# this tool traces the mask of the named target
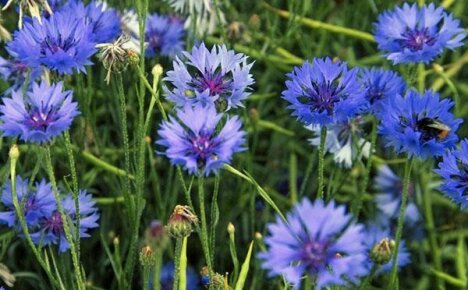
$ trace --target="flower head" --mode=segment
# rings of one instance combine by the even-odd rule
[[[362,69],[360,80],[365,89],[365,96],[370,106],[370,112],[376,112],[381,111],[386,99],[393,98],[397,95],[402,95],[406,88],[406,84],[402,77],[398,73],[378,68],[373,67],[369,69],[368,68]]]
[[[445,48],[452,50],[463,45],[463,40],[466,35],[460,25],[460,21],[453,18],[452,14],[446,13],[441,6],[436,8],[433,3],[419,7],[416,3],[412,5],[406,3],[401,7],[396,7],[394,10],[385,12],[380,15],[375,26],[375,38],[378,44],[379,49],[383,52],[385,56],[395,64],[402,63],[428,63],[443,52]]]
[[[44,217],[39,221],[39,225],[31,235],[33,242],[37,244],[42,243],[43,246],[54,244],[59,246],[59,252],[64,253],[71,247],[65,236],[62,217],[58,210],[55,210],[51,215]],[[86,191],[80,191],[78,197],[79,205],[80,225],[79,232],[80,238],[90,237],[88,231],[99,226],[97,223],[99,216],[95,203],[92,199],[91,195],[87,194]],[[75,205],[75,202],[69,193],[62,201],[63,208],[66,216],[70,218],[75,227],[77,224],[77,217]]]
[[[383,263],[381,263],[380,272],[388,272],[391,270],[393,261],[393,249],[385,249],[394,238],[394,236],[388,228],[383,228],[377,225],[371,224],[366,227],[366,237],[365,241],[368,250],[371,257],[368,260],[369,264],[368,266],[370,270],[380,255],[385,255],[386,251],[390,250],[390,254],[391,256],[389,260]],[[406,247],[405,241],[402,240],[399,245],[398,257],[397,264],[398,268],[404,267],[406,265],[410,263],[410,254]],[[374,261],[370,260],[373,255]]]
[[[73,96],[71,91],[62,91],[63,86],[61,82],[50,86],[44,81],[39,84],[33,83],[31,91],[26,92],[25,97],[20,90],[12,92],[11,98],[3,97],[3,105],[0,106],[0,119],[3,123],[0,128],[4,136],[19,136],[21,140],[34,143],[44,143],[49,141],[69,128],[75,116],[79,114],[77,107],[77,103],[72,101]]]
[[[30,68],[24,63],[14,57],[10,59],[6,59],[0,56],[0,75],[2,79],[9,83],[12,83],[12,86],[4,93],[11,93],[11,91],[20,89],[26,82],[28,79],[29,84],[34,81],[40,77],[42,73],[42,69],[38,67],[34,68]]]
[[[414,156],[424,159],[435,156],[441,156],[447,148],[453,148],[458,138],[455,132],[463,120],[454,118],[450,111],[454,103],[448,99],[440,100],[439,94],[428,90],[422,95],[412,90],[406,93],[405,97],[398,95],[388,101],[385,105],[386,109],[382,111],[379,115],[382,122],[379,127],[379,132],[383,136],[387,146],[392,146],[397,153],[405,152],[409,156]]]
[[[51,193],[52,191],[51,185],[44,180],[35,183],[35,190],[29,190],[29,183],[28,179],[24,179],[17,175],[15,188],[19,204],[23,204],[23,210],[28,227],[35,227],[40,219],[50,215],[55,210],[56,206],[55,199]],[[8,179],[3,188],[1,202],[5,207],[5,211],[0,213],[0,223],[4,223],[11,228],[18,228],[21,232],[21,227],[16,218],[16,214],[13,202],[11,183]]]
[[[145,55],[148,57],[163,56],[173,57],[178,54],[183,50],[185,31],[182,21],[178,17],[172,16],[165,16],[154,13],[154,14],[148,16],[146,23],[145,40],[148,44]]]
[[[93,42],[102,43],[113,41],[120,33],[120,19],[114,9],[108,7],[108,5],[104,2],[91,1],[86,7],[83,2],[78,0],[70,0],[60,9],[58,11],[66,14],[71,15],[77,19],[84,19],[84,24],[91,28],[89,37]]]
[[[55,13],[48,18],[42,17],[41,20],[35,18],[25,24],[23,29],[14,33],[14,39],[7,44],[7,50],[20,61],[33,69],[41,65],[47,66],[46,67],[61,74],[72,74],[73,70],[85,72],[85,65],[91,65],[90,57],[95,53],[94,43],[90,35],[92,27],[86,24],[86,19],[76,18],[72,11],[65,11]]]
[[[174,165],[182,165],[190,174],[196,174],[201,170],[206,175],[217,171],[225,164],[230,163],[233,153],[243,151],[244,136],[245,132],[241,130],[241,123],[238,117],[227,118],[222,128],[218,131],[216,129],[223,115],[216,113],[214,107],[207,107],[197,106],[193,107],[187,106],[183,109],[176,110],[179,121],[173,117],[169,117],[169,121],[165,121],[158,132],[159,140],[155,143],[168,148],[165,152],[158,152],[167,156]]]
[[[443,158],[443,161],[438,164],[439,169],[434,170],[442,177],[443,181],[440,189],[443,193],[464,209],[468,207],[468,139],[463,139],[460,145],[460,149],[451,151],[446,153]]]
[[[335,122],[343,122],[352,117],[365,107],[366,103],[363,90],[357,80],[357,69],[348,70],[346,63],[340,61],[334,62],[328,58],[316,58],[312,63],[306,62],[300,67],[295,67],[293,71],[287,75],[290,80],[286,81],[286,90],[281,94],[291,105],[287,108],[294,109],[293,116],[297,116],[299,120],[307,125],[313,124],[322,125],[328,125]]]
[[[296,204],[292,212],[287,215],[287,223],[277,216],[276,223],[268,224],[270,235],[264,239],[268,248],[266,252],[260,253],[259,257],[263,262],[262,267],[268,270],[270,276],[282,275],[286,280],[294,285],[294,289],[300,289],[301,278],[305,274],[310,275],[318,290],[330,285],[343,286],[350,282],[356,282],[358,278],[367,274],[367,255],[365,243],[365,235],[363,226],[352,222],[353,217],[345,212],[345,206],[338,206],[332,201],[325,205],[321,199],[312,204],[309,200],[305,199],[300,203]]]
[[[171,83],[173,89],[167,88],[165,90],[169,100],[173,101],[176,105],[181,107],[187,104],[197,104],[210,105],[215,104],[224,109],[239,107],[243,106],[241,102],[251,93],[247,92],[254,81],[250,72],[252,65],[247,63],[247,57],[243,54],[237,54],[232,50],[227,50],[226,46],[214,46],[210,52],[203,43],[198,46],[193,47],[192,53],[183,52],[186,59],[184,63],[178,56],[173,63],[174,70],[168,71],[165,80]]]
[[[378,170],[375,180],[375,184],[374,186],[377,192],[375,199],[377,207],[383,216],[382,219],[388,220],[397,219],[399,214],[399,210],[401,205],[401,198],[403,186],[403,182],[401,178],[394,173],[388,165],[382,165]],[[410,183],[409,194],[409,200],[406,208],[405,217],[405,223],[412,225],[416,224],[421,218],[418,207],[416,206],[414,198],[414,185]]]
[[[356,118],[350,119],[347,122],[329,125],[328,127],[325,145],[325,150],[335,155],[334,156],[335,163],[340,164],[347,168],[351,167],[356,158],[363,156],[367,158],[370,152],[370,143],[363,138],[362,137],[362,131],[363,119],[357,116]],[[320,146],[320,137],[321,127],[317,125],[310,125],[305,127],[314,132],[314,137],[309,140],[312,145],[316,146]]]

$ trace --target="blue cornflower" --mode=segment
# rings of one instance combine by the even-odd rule
[[[300,67],[295,67],[293,71],[287,75],[291,79],[285,82],[287,88],[282,94],[283,98],[292,103],[287,107],[294,110],[292,116],[297,116],[299,120],[307,125],[313,124],[322,125],[328,125],[335,122],[344,122],[358,113],[366,104],[366,100],[364,96],[364,91],[357,80],[357,69],[348,70],[346,63],[340,61],[334,62],[328,58],[315,58],[312,63],[306,62]]]
[[[79,19],[75,17],[72,11],[68,12],[55,12],[48,18],[42,17],[41,20],[34,18],[29,22],[25,23],[23,29],[15,32],[13,40],[7,43],[7,49],[11,55],[17,57],[19,61],[27,65],[33,69],[42,65],[60,74],[72,74],[73,70],[85,72],[85,66],[92,64],[90,57],[96,52],[95,45],[90,35],[93,28],[86,24],[86,19]]]
[[[365,89],[365,96],[369,104],[371,113],[381,111],[386,99],[395,97],[397,94],[402,95],[406,89],[406,84],[402,77],[396,72],[386,70],[379,68],[374,67],[361,70],[361,75],[360,80]]]
[[[355,160],[362,157],[368,158],[370,151],[370,143],[363,138],[362,139],[363,132],[362,127],[365,121],[360,117],[356,117],[345,122],[329,125],[328,128],[325,145],[325,150],[333,154],[335,163],[340,164],[347,168],[350,168]],[[311,144],[318,147],[320,144],[320,138],[321,126],[317,125],[310,125],[305,127],[313,132],[314,132],[314,137],[309,140]]]
[[[145,33],[145,40],[148,44],[145,55],[148,57],[161,56],[174,57],[183,51],[185,31],[182,21],[175,16],[163,16],[155,13],[147,17]]]
[[[277,216],[276,222],[268,225],[270,235],[265,238],[265,242],[268,248],[266,252],[262,252],[258,256],[263,262],[262,267],[269,271],[269,276],[283,275],[288,282],[294,285],[294,289],[300,289],[301,279],[306,274],[311,276],[315,283],[317,289],[322,289],[327,286],[335,285],[340,286],[346,285],[350,282],[357,282],[358,278],[367,274],[367,249],[365,243],[366,236],[362,225],[354,223],[352,215],[346,213],[345,206],[336,206],[334,200],[325,205],[321,199],[312,204],[307,198],[300,203],[296,204],[293,210],[287,216],[287,223]]]
[[[16,180],[16,192],[20,206],[23,203],[23,211],[27,225],[31,228],[35,227],[40,219],[44,217],[50,216],[55,209],[56,205],[52,190],[51,185],[44,180],[35,183],[35,190],[29,190],[29,183],[28,179],[24,179],[17,175]],[[17,220],[12,197],[11,183],[8,179],[3,188],[1,202],[5,207],[5,211],[0,213],[0,223],[7,224],[8,227],[17,229],[21,231],[21,226]]]
[[[459,150],[453,150],[444,154],[443,161],[438,164],[439,169],[434,170],[443,178],[443,183],[440,188],[443,193],[464,209],[468,207],[468,139],[465,139],[461,142]]]
[[[460,21],[444,11],[442,7],[435,8],[434,3],[420,7],[416,4],[410,5],[406,3],[401,7],[397,7],[392,11],[386,11],[380,15],[375,26],[375,30],[374,34],[379,48],[387,58],[395,64],[402,63],[428,63],[438,56],[447,48],[452,50],[463,45],[463,40],[466,35],[460,25]]]
[[[215,104],[223,110],[238,107],[243,107],[242,101],[250,95],[249,89],[254,82],[250,70],[253,64],[247,64],[247,56],[241,53],[237,54],[232,50],[227,50],[226,45],[214,46],[210,52],[203,43],[193,48],[191,53],[183,52],[186,62],[177,57],[173,64],[174,69],[167,72],[167,77],[164,79],[172,84],[172,89],[164,88],[168,98],[178,106],[182,107],[188,104]]]
[[[41,84],[33,83],[31,91],[26,92],[26,97],[20,90],[12,92],[11,98],[3,98],[3,105],[0,106],[0,120],[4,123],[0,125],[0,130],[3,131],[3,136],[19,136],[21,140],[34,143],[43,143],[48,142],[54,137],[60,134],[69,128],[75,116],[80,115],[77,107],[77,103],[72,101],[73,95],[71,91],[62,91],[63,85],[61,82],[50,86],[43,80]]]
[[[155,143],[168,148],[165,152],[157,152],[168,157],[174,165],[182,165],[190,174],[195,174],[202,170],[205,175],[218,171],[225,164],[230,163],[233,153],[242,151],[246,148],[243,147],[245,132],[241,130],[241,123],[238,117],[227,118],[222,128],[216,128],[222,118],[222,114],[217,114],[215,108],[211,106],[205,107],[199,105],[194,107],[187,106],[183,109],[176,110],[178,120],[171,116],[168,121],[163,122],[158,132],[159,140]]]
[[[401,178],[394,173],[389,166],[383,165],[378,168],[378,171],[374,181],[375,181],[374,187],[377,192],[375,199],[376,204],[378,209],[382,215],[381,220],[388,220],[397,219],[399,215],[399,211],[401,204],[401,198],[403,186],[403,182]],[[421,218],[419,210],[415,203],[414,196],[414,184],[410,183],[408,198],[409,196],[405,214],[405,223],[412,225],[416,224]]]
[[[406,93],[405,97],[398,95],[388,101],[385,105],[386,109],[379,114],[381,121],[379,128],[379,133],[383,136],[387,146],[392,146],[397,153],[405,152],[409,156],[415,156],[425,160],[429,157],[444,155],[445,149],[453,148],[458,138],[455,133],[462,122],[461,118],[456,120],[450,110],[453,105],[452,101],[448,99],[440,100],[438,93],[428,90],[424,94],[420,94],[415,91],[411,90]]]
[[[365,242],[368,250],[370,254],[375,246],[383,240],[388,238],[388,241],[394,240],[394,234],[392,234],[389,228],[384,228],[378,225],[372,224],[366,225],[366,237]],[[410,254],[407,248],[404,240],[402,240],[399,245],[398,258],[397,263],[399,269],[405,266],[410,263]],[[386,263],[380,265],[379,272],[389,272],[392,268],[393,258],[393,254],[391,259]],[[375,263],[369,257],[368,261],[369,265],[369,271]],[[392,250],[389,254],[393,253]]]
[[[62,219],[58,210],[55,210],[52,214],[39,220],[39,226],[37,227],[35,232],[31,233],[31,237],[34,243],[45,246],[53,244],[59,245],[59,252],[63,253],[69,249],[70,245],[65,236]],[[78,197],[79,202],[80,226],[79,232],[80,238],[90,237],[88,231],[99,226],[97,222],[99,218],[99,214],[90,194],[85,191],[80,191]],[[76,227],[77,224],[75,202],[69,193],[62,201],[62,205],[65,213]],[[49,194],[54,195],[50,191]]]
[[[2,79],[11,84],[11,86],[5,93],[11,93],[11,91],[20,89],[24,85],[27,79],[29,81],[28,85],[40,77],[43,71],[42,69],[38,67],[31,69],[24,63],[16,58],[6,59],[0,56],[0,75]]]
[[[104,2],[91,1],[86,7],[83,2],[78,0],[71,0],[60,9],[58,11],[65,14],[71,15],[77,19],[84,19],[84,24],[91,28],[89,36],[92,41],[98,43],[106,43],[111,42],[120,35],[121,31],[120,26],[120,19],[115,9],[111,8]]]
[[[167,262],[162,268],[160,274],[160,281],[162,290],[172,290],[174,275],[175,267],[173,262]],[[199,278],[195,271],[194,271],[192,267],[187,267],[187,290],[195,290],[199,289]],[[152,282],[151,280],[150,278],[150,282]]]

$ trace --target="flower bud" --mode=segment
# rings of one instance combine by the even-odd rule
[[[234,234],[235,232],[235,228],[234,226],[230,221],[227,227],[227,230],[229,234]]]
[[[170,235],[176,238],[183,238],[189,236],[193,230],[192,223],[197,223],[198,219],[196,215],[192,213],[190,207],[186,206],[177,205],[174,210],[170,217],[168,224],[166,227]]]
[[[388,238],[384,238],[373,247],[370,253],[370,256],[372,260],[373,261],[377,264],[383,265],[387,263],[391,260],[395,246],[395,241]]]
[[[161,221],[157,220],[153,220],[150,225],[145,231],[145,234],[144,243],[153,247],[154,249],[161,250],[165,249],[168,243],[168,236],[164,227],[164,226]]]
[[[13,144],[10,149],[9,154],[10,159],[14,160],[18,160],[20,153],[18,146],[15,144]]]
[[[140,262],[143,267],[149,267],[154,265],[156,260],[156,256],[153,250],[150,246],[146,246],[141,249],[139,259],[140,257]]]

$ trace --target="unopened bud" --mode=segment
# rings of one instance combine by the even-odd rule
[[[227,230],[229,234],[234,234],[235,232],[235,228],[234,226],[230,221],[227,227]]]
[[[261,24],[261,19],[259,15],[257,14],[253,14],[249,19],[248,23],[251,28],[255,30],[259,29]]]
[[[211,277],[209,272],[208,267],[204,266],[200,271],[202,285],[207,288],[218,290],[222,290],[225,289],[225,280],[226,280],[224,276],[218,273],[214,273]]]
[[[14,160],[18,160],[20,153],[18,146],[15,144],[13,144],[10,149],[9,154],[10,159]]]
[[[383,265],[387,263],[391,260],[395,246],[395,241],[388,238],[384,238],[373,247],[370,253],[370,256],[373,261],[377,264]]]
[[[168,224],[166,227],[170,235],[176,238],[181,238],[189,236],[193,230],[192,224],[198,222],[198,219],[196,215],[192,213],[190,207],[186,206],[177,205],[174,210],[170,217]]]
[[[256,232],[255,235],[255,239],[260,241],[261,239],[262,241],[263,237],[261,233],[260,232]]]
[[[150,225],[145,231],[145,236],[144,240],[147,245],[151,245],[154,249],[160,250],[164,250],[166,247],[168,243],[168,236],[165,229],[163,224],[158,220],[153,220]]]
[[[159,76],[163,74],[163,68],[160,64],[156,64],[152,69],[152,72],[153,76]]]
[[[142,248],[140,252],[140,262],[143,267],[149,267],[155,264],[155,254],[153,250],[150,246],[146,246]]]
[[[435,72],[439,74],[443,73],[444,72],[444,68],[440,65],[436,63],[435,62],[432,66]]]

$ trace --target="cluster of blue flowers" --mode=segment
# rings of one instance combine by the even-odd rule
[[[360,128],[369,115],[379,121],[378,133],[382,136],[386,146],[393,148],[396,154],[404,153],[409,158],[425,159],[444,156],[436,171],[444,179],[441,190],[464,208],[468,206],[468,140],[462,141],[460,150],[454,149],[459,139],[456,133],[462,121],[451,113],[453,102],[430,90],[420,93],[409,86],[398,73],[380,68],[349,68],[345,62],[328,58],[315,58],[290,72],[282,96],[288,102],[294,116],[317,135],[323,127],[327,127],[325,149],[335,154],[335,161],[349,167],[361,156],[369,156],[369,144],[362,137],[362,132]],[[375,199],[378,211],[375,221],[365,227],[352,221],[352,216],[345,213],[345,209],[331,201],[326,204],[320,199],[312,203],[306,199],[297,204],[284,221],[279,217],[268,228],[270,235],[264,239],[268,249],[259,255],[270,276],[281,275],[298,290],[305,275],[309,276],[318,290],[333,285],[349,285],[368,274],[376,261],[370,258],[370,252],[388,249],[393,245],[390,241],[395,235],[392,223],[397,217],[401,204],[402,181],[386,166],[381,166],[376,179],[376,188],[379,193]],[[465,35],[457,20],[433,4],[421,6],[404,4],[394,10],[382,13],[375,26],[375,38],[382,53],[394,63],[428,63],[445,50],[462,46]],[[420,219],[419,210],[412,200],[410,187],[410,202],[405,213],[408,226],[417,224]],[[397,266],[401,267],[409,263],[410,258],[404,242],[397,243],[399,250]],[[392,266],[393,256],[389,255],[380,265],[379,272],[388,271]],[[316,137],[310,140],[314,146],[320,145],[320,138]]]
[[[23,206],[23,211],[27,225],[32,240],[36,245],[46,246],[54,244],[59,246],[59,251],[62,252],[69,250],[70,246],[68,241],[65,236],[62,217],[58,209],[51,184],[47,182],[43,179],[35,184],[35,190],[29,189],[29,180],[16,176],[16,192],[12,192],[11,182],[7,181],[3,188],[1,202],[6,210],[0,213],[0,223],[19,231],[21,235],[24,235],[19,221],[16,216],[12,195],[16,194],[18,198],[19,204]],[[66,214],[70,219],[73,225],[77,227],[77,216],[80,220],[79,227],[79,232],[80,238],[89,237],[89,229],[99,227],[97,223],[99,216],[95,203],[85,191],[80,191],[78,196],[79,208],[79,213],[76,212],[75,203],[70,193],[63,197],[62,202],[63,207]]]
[[[210,52],[203,43],[193,48],[192,53],[182,52],[186,59],[185,63],[177,57],[173,64],[175,70],[168,71],[165,80],[172,84],[172,88],[165,87],[167,98],[180,108],[176,110],[177,119],[170,116],[168,121],[163,122],[158,132],[159,138],[156,144],[167,147],[167,151],[159,153],[166,155],[174,165],[180,165],[191,174],[206,174],[215,173],[225,164],[230,163],[233,153],[242,151],[246,148],[243,147],[245,132],[241,130],[241,122],[237,116],[229,117],[227,111],[232,108],[243,106],[241,102],[250,94],[249,89],[254,82],[249,72],[252,64],[247,64],[247,57],[242,54],[237,54],[223,46],[214,46]]]

